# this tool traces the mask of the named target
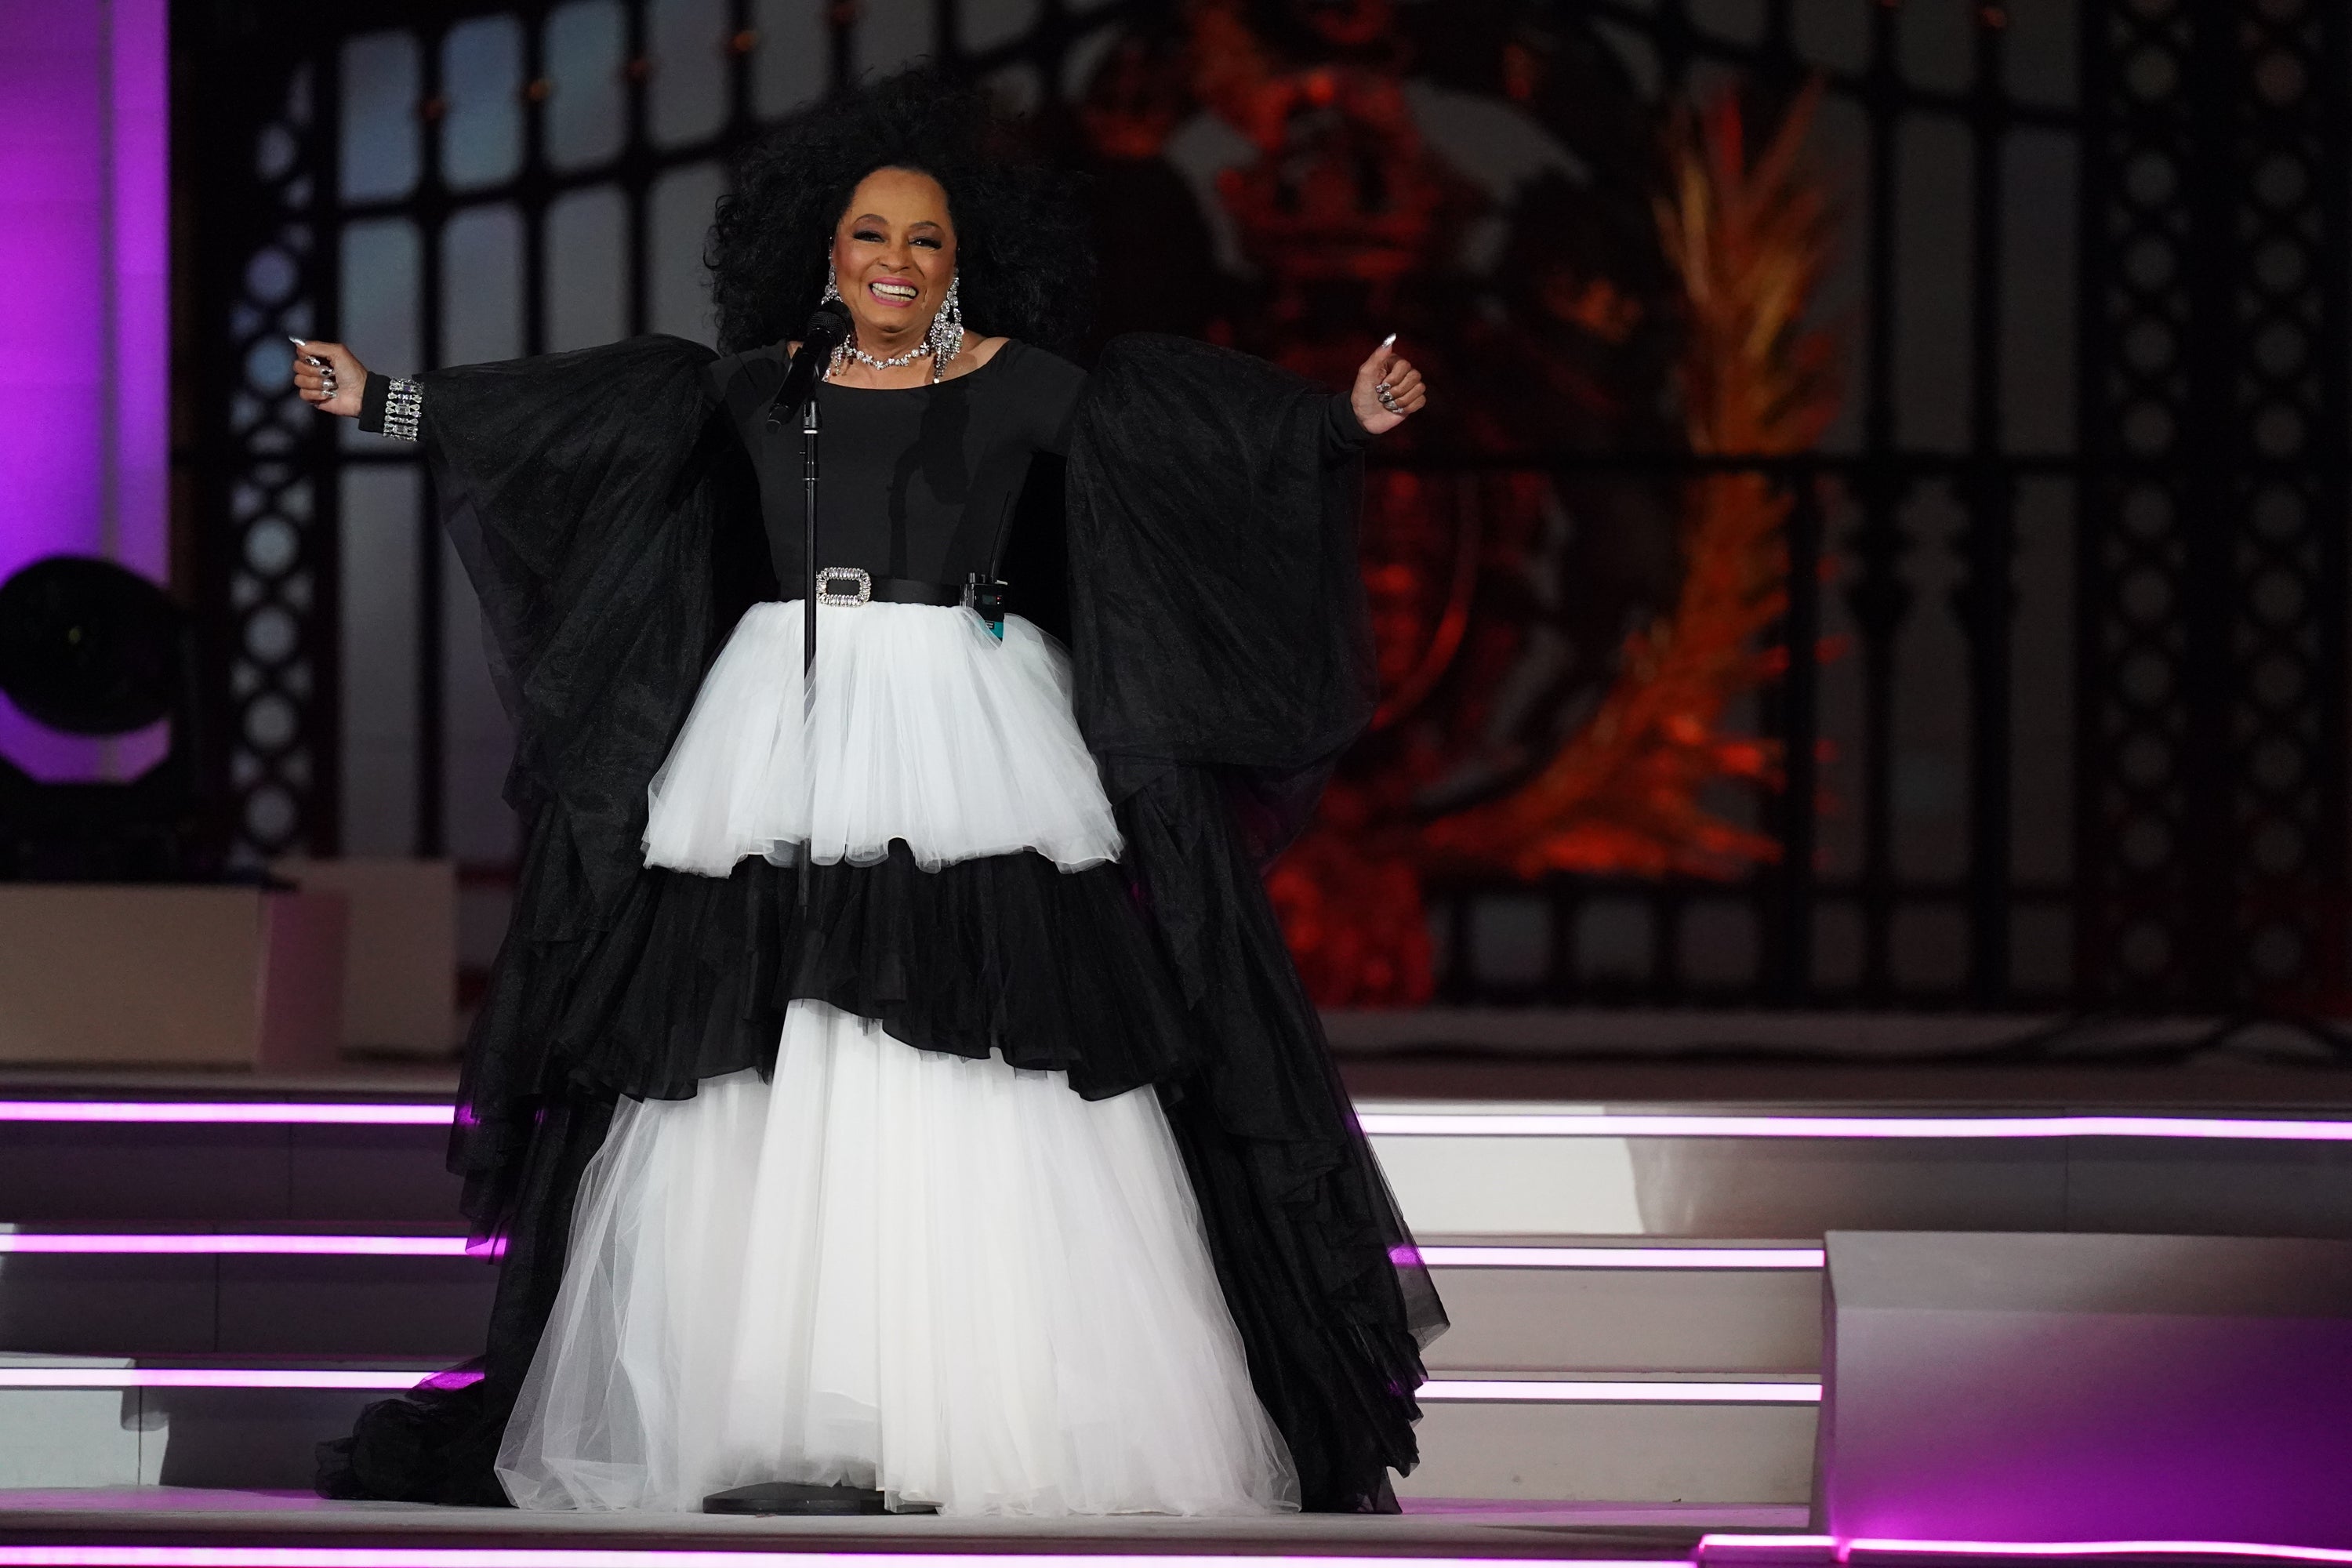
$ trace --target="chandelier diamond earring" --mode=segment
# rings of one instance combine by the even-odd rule
[[[934,382],[942,378],[945,366],[961,353],[964,333],[960,301],[960,273],[951,280],[940,307],[934,316],[926,335],[926,344],[934,357]]]

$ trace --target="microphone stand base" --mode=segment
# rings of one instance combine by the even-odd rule
[[[867,1488],[777,1481],[745,1486],[711,1494],[703,1500],[702,1511],[709,1514],[834,1516],[899,1513],[936,1513],[936,1508],[926,1504],[905,1505],[896,1510],[889,1508],[881,1490]]]

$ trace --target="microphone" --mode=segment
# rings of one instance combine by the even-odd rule
[[[801,345],[770,408],[766,423],[771,429],[779,427],[786,417],[797,413],[811,393],[821,368],[833,351],[849,336],[852,323],[846,309],[840,300],[825,300],[814,310],[801,336]]]

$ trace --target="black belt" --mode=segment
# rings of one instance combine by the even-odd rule
[[[821,604],[847,606],[872,601],[954,606],[963,603],[962,585],[877,575],[857,568],[828,568],[817,574],[818,599]],[[803,596],[797,592],[785,595],[787,601]]]
[[[815,574],[819,604],[848,607],[873,602],[973,607],[1000,637],[1006,584],[982,580],[976,574],[961,584],[875,575],[861,568],[825,568]],[[803,597],[796,592],[786,595],[787,600]]]

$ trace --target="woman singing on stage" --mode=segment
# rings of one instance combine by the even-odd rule
[[[425,447],[446,521],[480,595],[518,743],[508,790],[528,834],[513,918],[468,1046],[452,1155],[477,1230],[504,1247],[481,1373],[376,1406],[321,1456],[330,1494],[571,1509],[693,1510],[735,1488],[971,1515],[1394,1510],[1388,1472],[1412,1468],[1421,1350],[1444,1318],[1346,1100],[1258,879],[1372,710],[1374,674],[1353,538],[1361,447],[1423,405],[1421,376],[1383,343],[1339,395],[1238,353],[1151,334],[1114,339],[1090,374],[1056,354],[1080,339],[1091,264],[1081,212],[1050,173],[1007,156],[979,98],[924,73],[829,101],[745,159],[709,247],[724,357],[672,337],[386,380],[336,343],[308,342],[295,378],[312,404]],[[814,310],[837,300],[851,328],[817,378],[816,556],[805,553],[803,422],[778,397]],[[803,679],[803,617],[814,614],[816,661]]]

